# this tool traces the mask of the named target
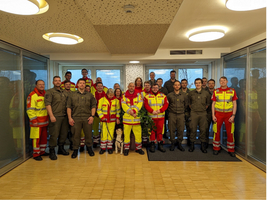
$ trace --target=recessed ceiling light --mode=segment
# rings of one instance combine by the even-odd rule
[[[47,11],[49,7],[47,2],[44,0],[1,0],[0,3],[0,10],[6,12],[13,14],[24,15],[32,15],[39,14],[43,13]]]
[[[43,35],[43,38],[49,41],[60,44],[68,45],[72,45],[77,44],[83,42],[83,38],[80,37],[76,35],[65,33],[47,33]]]
[[[140,61],[129,61],[129,63],[140,63]]]
[[[206,27],[202,27],[194,29],[189,31],[186,35],[189,39],[190,41],[197,42],[203,42],[215,40],[222,38],[224,36],[227,29],[225,27],[215,26],[208,26]]]
[[[225,5],[226,5],[227,8],[234,11],[247,11],[259,9],[266,7],[267,3],[267,1],[265,0],[227,0]]]

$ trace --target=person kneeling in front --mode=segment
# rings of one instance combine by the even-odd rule
[[[80,143],[81,130],[83,129],[85,136],[85,142],[88,152],[90,156],[94,156],[94,153],[92,149],[92,126],[96,109],[96,101],[93,95],[85,90],[85,80],[83,79],[79,79],[77,85],[78,83],[78,89],[69,96],[67,104],[67,112],[69,120],[69,124],[73,127],[71,127],[71,131],[73,135],[72,142],[73,140],[73,149],[74,151],[71,157],[76,158],[78,154],[78,151]]]

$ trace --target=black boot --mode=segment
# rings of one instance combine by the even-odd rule
[[[134,152],[136,152],[140,154],[140,155],[144,155],[145,154],[143,150],[141,149],[139,149]]]
[[[236,157],[235,152],[227,152],[229,153],[231,157]]]
[[[85,151],[84,150],[84,146],[81,146],[79,150],[81,152]]]
[[[219,151],[217,150],[213,150],[213,155],[218,155],[219,153]]]
[[[206,143],[204,142],[202,142],[201,145],[201,150],[203,153],[207,153],[206,147]]]
[[[175,142],[172,142],[171,144],[170,151],[174,151],[175,147]]]
[[[73,143],[71,141],[70,144],[69,149],[72,150],[73,150]]]
[[[73,155],[72,153],[71,158],[76,158],[78,154],[78,149],[76,149],[73,151]]]
[[[105,149],[100,149],[99,154],[103,154],[107,151]]]
[[[163,148],[163,141],[160,141],[158,144],[158,150],[164,153],[165,152],[167,151]]]
[[[97,148],[97,145],[99,144],[95,143],[93,144],[93,148]]]
[[[108,154],[113,154],[113,149],[108,149]]]
[[[155,152],[155,142],[154,141],[150,143],[150,146],[149,151],[153,153]]]
[[[177,148],[181,151],[185,151],[185,150],[182,146],[181,142],[178,142],[178,147]]]
[[[194,147],[194,142],[191,142],[190,145],[190,147],[188,151],[191,152],[193,152],[195,148]]]
[[[87,145],[88,154],[91,156],[94,156],[95,155],[93,149],[92,151],[92,147],[88,147]]]
[[[57,157],[55,153],[55,149],[54,148],[50,148],[49,151],[49,158],[52,160],[57,160]]]
[[[68,153],[64,148],[64,145],[59,145],[58,148],[58,154],[65,155],[69,155],[69,151]]]
[[[43,160],[41,156],[36,156],[38,157],[33,157],[34,160],[38,161],[42,161]]]
[[[125,149],[127,150],[124,150],[124,156],[128,156],[129,152],[129,149]]]

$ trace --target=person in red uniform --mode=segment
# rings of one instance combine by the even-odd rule
[[[84,68],[84,69],[81,70],[81,73],[83,77],[82,78],[86,81],[86,85],[89,85],[91,88],[93,84],[94,84],[92,79],[91,79],[87,77],[88,75],[88,70]],[[77,80],[76,87],[77,89],[78,87],[78,82]]]
[[[71,84],[70,89],[71,91],[75,91],[75,83],[74,83],[70,81],[72,74],[70,71],[67,71],[65,74],[65,81],[61,82],[61,86],[59,86],[63,89],[65,89],[65,83],[66,81],[70,82],[70,86]]]
[[[234,121],[236,113],[237,107],[236,101],[238,98],[234,89],[227,86],[228,81],[226,77],[222,76],[219,81],[220,81],[220,85],[221,87],[214,90],[212,97],[212,115],[214,123],[213,128],[214,132],[213,145],[213,154],[217,156],[220,150],[220,131],[223,123],[224,121],[225,125],[227,136],[227,146],[228,152],[230,156],[235,157],[235,153],[234,132]]]
[[[152,91],[144,97],[144,106],[148,112],[148,116],[151,117],[155,124],[156,128],[156,130],[152,130],[151,132],[150,139],[150,152],[155,152],[155,143],[158,142],[158,150],[162,152],[163,152],[167,151],[163,148],[163,143],[162,138],[164,131],[165,111],[168,107],[169,104],[167,98],[164,94],[159,92],[159,85],[155,82],[152,87]]]
[[[27,113],[29,117],[31,130],[30,131],[30,138],[32,139],[33,145],[33,158],[38,161],[42,161],[42,155],[47,155],[45,152],[46,147],[47,143],[47,127],[49,123],[49,120],[47,112],[44,101],[45,92],[44,87],[45,89],[45,83],[41,80],[37,80],[36,82],[36,86],[32,92],[31,92],[27,98]]]

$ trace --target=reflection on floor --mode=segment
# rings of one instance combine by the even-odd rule
[[[64,156],[60,155],[56,161],[51,161],[48,157],[44,157],[40,162],[30,159],[7,174],[0,178],[0,199],[266,199],[266,174],[246,161],[240,162],[170,162],[166,161],[162,162],[149,162],[146,155],[143,156],[131,151],[128,157],[118,154],[108,155],[107,153],[100,156],[97,149],[95,157],[89,157],[88,153],[82,152],[77,159],[73,159],[69,156]]]

